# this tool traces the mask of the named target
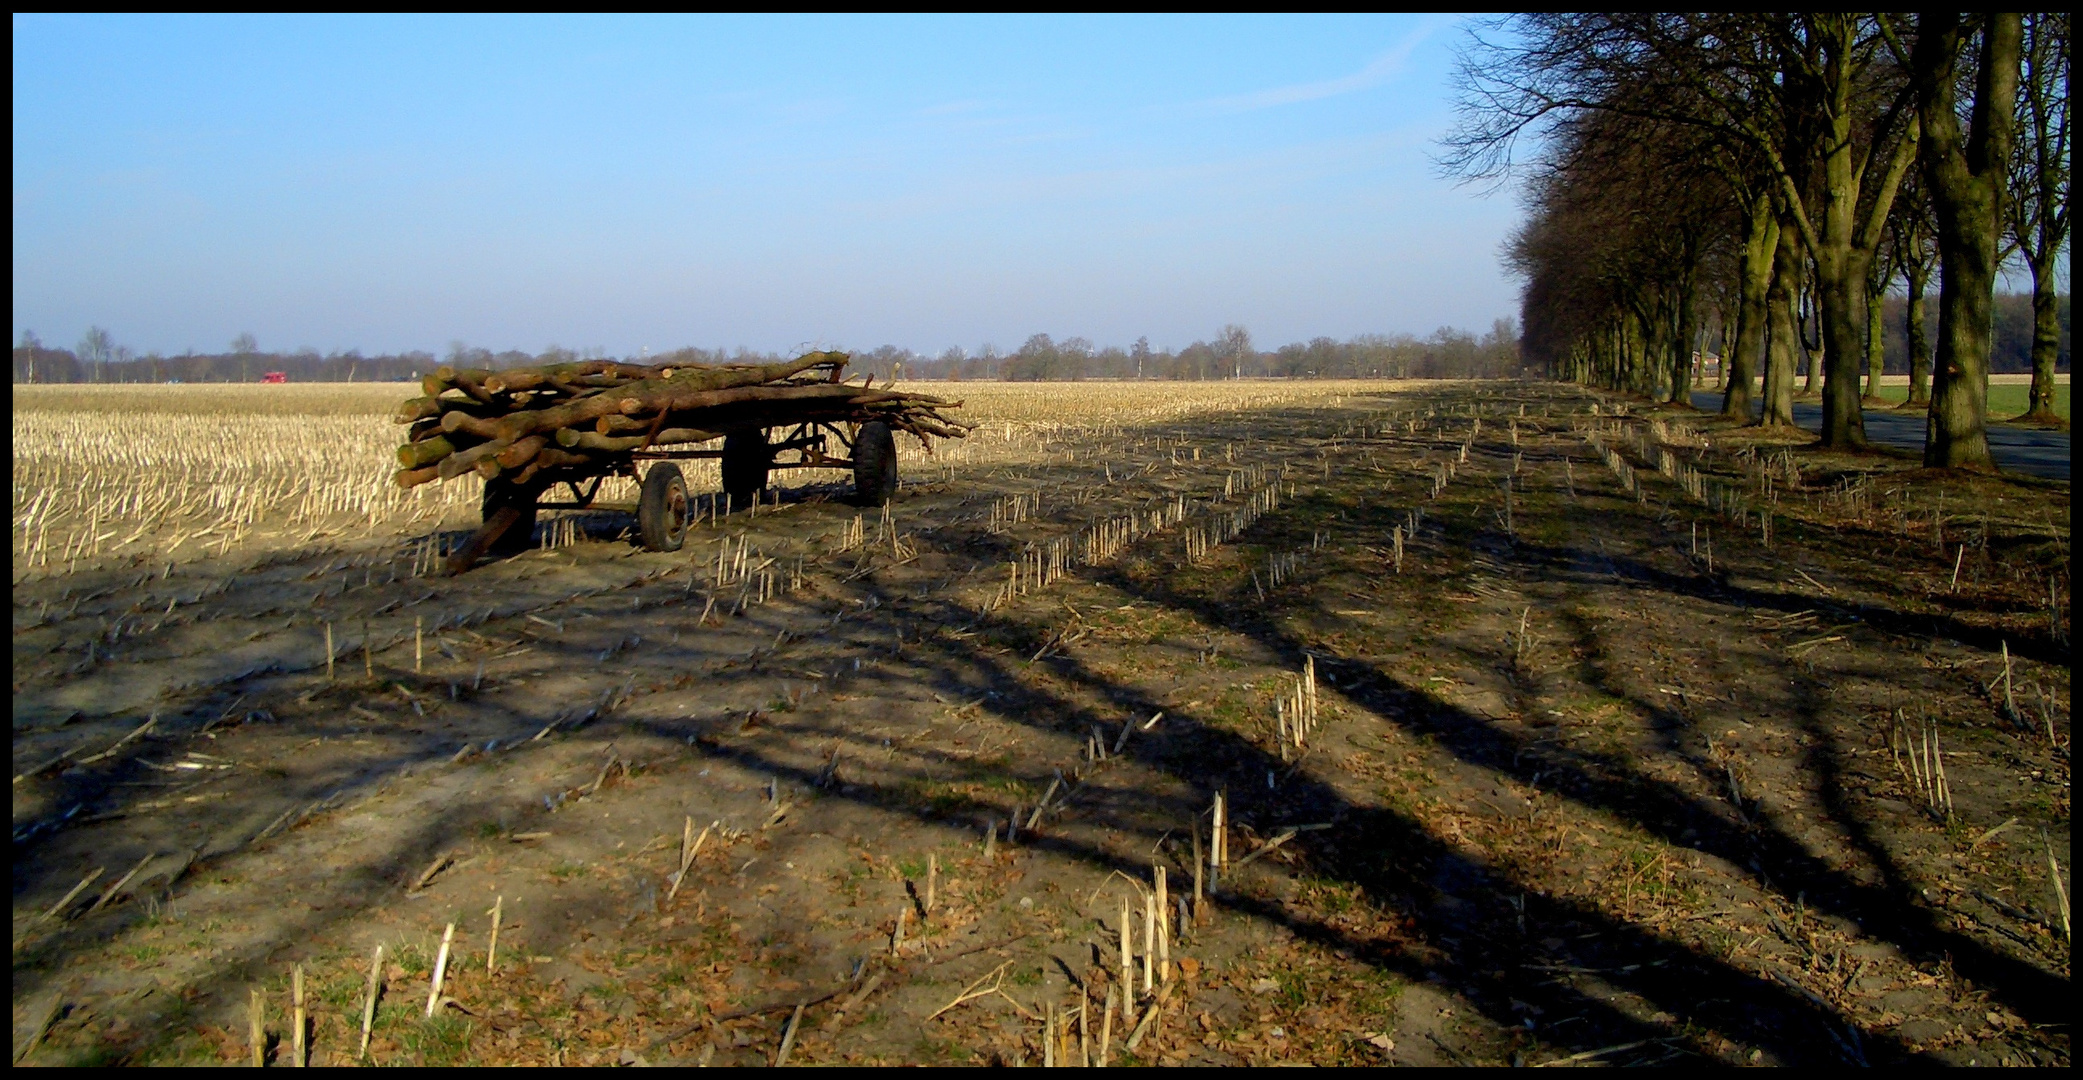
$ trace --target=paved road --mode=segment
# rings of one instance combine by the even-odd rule
[[[2001,469],[2065,481],[2071,479],[2071,434],[1995,423],[1987,433],[1992,453]],[[1925,440],[1926,414],[1916,410],[1866,409],[1864,415],[1867,435],[1874,442],[1921,453]],[[1796,423],[1807,430],[1821,431],[1821,404],[1797,401],[1793,408]],[[1696,408],[1718,411],[1723,396],[1713,391],[1695,391],[1691,399]]]

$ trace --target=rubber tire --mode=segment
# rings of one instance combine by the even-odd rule
[[[519,520],[488,548],[486,555],[512,555],[529,550],[534,545],[534,533],[537,520],[537,499],[541,490],[533,486],[524,488],[504,479],[496,478],[485,482],[481,506],[481,521],[489,521],[498,510],[510,504],[520,508],[522,512]]]
[[[896,492],[898,485],[897,449],[892,429],[885,423],[877,421],[862,425],[854,440],[853,455],[856,500],[863,506],[881,506],[887,504]]]
[[[657,463],[650,468],[643,480],[637,514],[639,535],[645,550],[668,552],[681,550],[687,533],[690,507],[686,483],[679,467],[671,463]]]
[[[728,508],[734,511],[750,506],[759,493],[766,489],[774,456],[764,428],[726,435],[719,465],[725,494],[728,500]]]

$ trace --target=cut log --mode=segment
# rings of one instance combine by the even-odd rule
[[[427,395],[410,399],[400,404],[393,418],[396,423],[412,423],[427,419],[438,418],[443,410],[437,395]]]
[[[513,445],[499,452],[496,456],[497,463],[503,468],[510,469],[518,468],[526,463],[548,444],[548,437],[535,435],[516,441]]]
[[[463,389],[466,382],[475,385],[481,385],[483,381],[494,376],[494,372],[488,369],[470,368],[459,368],[452,365],[441,365],[430,375],[425,378],[448,388]],[[422,385],[428,385],[424,379]]]
[[[464,450],[458,451],[445,458],[436,466],[444,480],[453,478],[473,469],[478,461],[496,454],[510,446],[512,441],[495,439]]]
[[[560,436],[566,431],[571,432],[572,440],[564,445],[584,450],[616,452],[623,452],[644,448],[647,435],[608,436],[588,431],[561,429]],[[708,441],[722,437],[724,433],[690,428],[668,428],[660,430],[656,437],[649,440],[651,446],[681,445]]]
[[[444,431],[451,434],[462,432],[483,438],[492,439],[502,437],[501,420],[480,418],[460,409],[452,409],[442,414],[441,423]]]
[[[429,467],[414,469],[400,469],[394,475],[394,481],[400,488],[409,489],[441,478],[438,467]]]
[[[413,470],[431,465],[452,454],[456,448],[445,436],[437,436],[424,441],[408,443],[399,447],[397,453],[399,463],[404,469]]]
[[[500,421],[500,437],[515,439],[532,434],[578,425],[611,413],[630,415],[668,410],[691,409],[735,399],[709,395],[766,391],[790,391],[822,388],[766,386],[810,369],[844,359],[844,354],[812,353],[787,363],[712,369],[676,368],[672,377],[651,379],[594,394],[559,406],[512,415]]]
[[[541,451],[527,464],[515,473],[512,478],[517,485],[525,486],[533,482],[544,469],[559,469],[589,470],[596,466],[596,459],[590,455],[573,453],[554,447],[549,447]]]
[[[560,385],[568,387],[612,385],[614,381],[633,381],[660,375],[660,370],[649,366],[624,364],[612,361],[583,361],[494,373],[483,382],[485,389],[495,393],[535,389],[546,386],[556,387]]]

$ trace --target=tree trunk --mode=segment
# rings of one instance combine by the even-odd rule
[[[1798,239],[1794,230],[1782,221],[1773,250],[1773,271],[1767,289],[1765,303],[1769,321],[1769,341],[1764,386],[1764,410],[1760,423],[1767,427],[1791,427],[1796,363],[1801,350],[1794,308],[1794,296],[1801,258]]]
[[[1627,317],[1623,314],[1615,317],[1609,335],[1607,388],[1619,392],[1626,392],[1630,387],[1628,380],[1628,351],[1630,347],[1627,332]]]
[[[2033,368],[2029,411],[2018,420],[2032,423],[2064,427],[2069,426],[2054,409],[2055,385],[2055,368],[2059,345],[2058,296],[2053,275],[2058,255],[2050,253],[2033,266],[2033,293],[2034,331],[2031,353]]]
[[[1753,388],[1767,331],[1765,315],[1766,295],[1773,277],[1773,260],[1778,246],[1780,229],[1769,195],[1760,195],[1752,202],[1739,269],[1739,297],[1734,347],[1722,362],[1727,378],[1722,414],[1749,423],[1754,412]]]
[[[1927,324],[1925,295],[1928,282],[1928,270],[1914,266],[1907,272],[1906,339],[1909,356],[1909,395],[1903,407],[1929,408],[1930,396],[1931,356]]]
[[[1869,289],[1866,299],[1867,318],[1866,341],[1866,358],[1868,374],[1864,397],[1865,402],[1880,405],[1886,404],[1880,390],[1884,373],[1884,329],[1883,312],[1884,296],[1880,291]]]
[[[1716,352],[1719,358],[1716,368],[1716,376],[1713,391],[1726,395],[1728,378],[1728,365],[1727,358],[1730,352],[1734,327],[1732,322],[1733,314],[1725,303],[1716,306],[1718,328]],[[1703,370],[1707,358],[1703,355],[1700,361]]]
[[[1799,267],[1801,284],[1794,295],[1795,309],[1795,329],[1798,335],[1798,356],[1804,357],[1806,362],[1806,378],[1799,395],[1805,398],[1817,397],[1819,393],[1823,359],[1826,343],[1820,332],[1820,304],[1813,294],[1812,262],[1804,258]],[[1808,317],[1800,308],[1805,291],[1810,306],[1815,310],[1816,343],[1811,347],[1808,336],[1809,332]]]
[[[1825,200],[1822,231],[1815,257],[1817,303],[1821,325],[1823,354],[1816,365],[1823,374],[1822,446],[1834,449],[1860,449],[1866,445],[1858,383],[1864,351],[1860,323],[1863,317],[1866,268],[1851,240],[1859,191],[1852,167],[1848,117],[1841,135],[1831,140],[1835,148],[1824,156]]]
[[[2000,213],[2020,66],[2021,20],[2017,12],[1987,15],[1976,73],[1970,132],[1962,134],[1955,87],[1964,34],[1962,17],[1956,13],[1921,14],[1911,65],[1922,125],[1921,156],[1936,215],[1941,265],[1940,316],[1925,460],[1926,466],[1994,470],[1986,436],[1988,371],[1993,342],[1992,311],[2001,221]]]
[[[1686,246],[1687,269],[1682,272],[1673,338],[1667,359],[1670,382],[1670,401],[1690,410],[1696,340],[1698,336],[1698,317],[1694,291],[1692,266],[1697,264],[1689,242]]]
[[[1902,178],[1913,163],[1918,133],[1914,120],[1897,130],[1892,122],[1873,132],[1862,163],[1855,151],[1855,101],[1860,81],[1850,62],[1859,32],[1859,17],[1839,15],[1820,21],[1832,41],[1825,49],[1822,119],[1827,128],[1821,142],[1822,220],[1812,239],[1817,275],[1816,292],[1822,329],[1824,384],[1822,444],[1835,449],[1858,449],[1867,444],[1858,382],[1865,349],[1863,320],[1869,272]]]

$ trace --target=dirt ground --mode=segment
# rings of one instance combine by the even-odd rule
[[[1562,385],[1432,384],[1126,427],[1076,428],[1014,466],[905,464],[910,484],[886,514],[848,505],[837,487],[784,490],[779,505],[703,522],[680,554],[637,552],[626,516],[592,515],[573,541],[444,578],[415,573],[461,536],[319,540],[287,552],[20,581],[14,586],[13,1019],[17,1063],[225,1063],[294,1057],[298,970],[313,1064],[1098,1063],[1215,1064],[2068,1064],[2070,749],[2069,485],[1933,474],[1896,455],[1848,456]],[[1217,794],[1227,798],[1229,866],[1206,872]],[[363,1010],[377,948],[374,1030],[362,1054]],[[1173,904],[1146,912],[1159,869]],[[1169,963],[1142,964],[1156,925]],[[1123,912],[1136,954],[1123,977]]]

